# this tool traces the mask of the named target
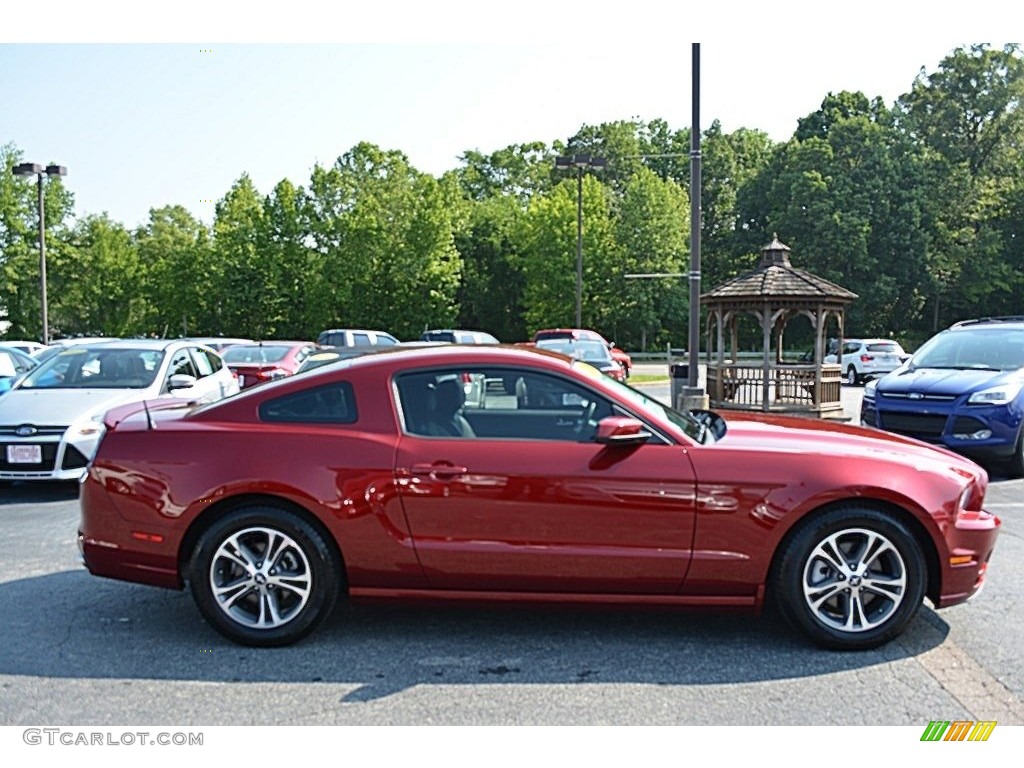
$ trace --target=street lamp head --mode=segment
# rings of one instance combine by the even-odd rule
[[[556,157],[555,164],[555,169],[584,168],[604,168],[607,164],[607,158],[583,154],[569,156],[560,156]]]
[[[23,163],[13,166],[12,170],[15,175],[26,176],[36,175],[43,172],[43,168],[40,164],[26,163]]]
[[[57,165],[48,165],[45,169],[46,174],[51,177],[56,176],[63,176],[67,175],[67,169],[65,166]]]

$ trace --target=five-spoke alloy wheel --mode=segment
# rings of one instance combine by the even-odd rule
[[[798,530],[785,546],[773,575],[773,590],[784,615],[796,626],[822,646],[839,649],[863,649],[878,646],[899,634],[916,613],[923,599],[926,579],[925,562],[918,543],[902,522],[878,510],[842,507],[814,518]]]
[[[215,522],[199,540],[194,553],[190,575],[192,593],[201,612],[215,629],[234,641],[253,646],[279,646],[297,641],[315,628],[332,610],[337,598],[341,577],[337,559],[317,530],[295,514],[271,507],[247,507],[235,511]]]

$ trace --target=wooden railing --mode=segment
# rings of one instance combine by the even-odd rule
[[[712,362],[707,365],[707,390],[712,407],[731,409],[814,413],[818,415],[831,415],[834,411],[842,412],[841,395],[841,366],[829,364],[822,366],[820,380],[814,365],[804,364],[772,363],[767,370],[767,382],[763,364],[753,364],[749,362]]]

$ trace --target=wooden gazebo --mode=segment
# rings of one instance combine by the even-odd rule
[[[775,237],[763,250],[758,268],[724,282],[700,297],[708,312],[706,343],[709,357],[707,367],[707,390],[712,408],[780,412],[827,418],[844,418],[841,400],[841,366],[837,363],[825,364],[825,336],[830,318],[838,324],[838,337],[842,339],[845,307],[858,295],[829,281],[792,266],[789,259],[790,249]],[[813,359],[785,360],[783,354],[784,331],[788,322],[798,315],[808,318],[814,331]],[[762,330],[763,354],[761,359],[740,360],[738,345],[738,321],[745,315],[752,315]]]

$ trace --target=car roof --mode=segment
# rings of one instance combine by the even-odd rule
[[[164,351],[176,346],[202,346],[201,342],[189,339],[150,339],[141,338],[137,339],[119,339],[107,341],[100,341],[84,344],[77,344],[73,346],[90,349],[94,348],[107,350],[112,349],[138,349]]]
[[[243,347],[276,346],[309,346],[313,347],[317,346],[314,342],[308,341],[284,340],[278,340],[268,339],[269,340],[239,342],[231,347]]]
[[[0,343],[0,350],[4,351],[24,360],[28,360],[34,363],[38,362],[37,359],[17,347],[3,343]]]
[[[321,331],[320,335],[327,333],[344,333],[348,332],[355,333],[372,333],[392,336],[392,334],[386,331],[378,329],[352,328],[332,328]]]
[[[952,325],[948,330],[953,330],[969,328],[975,328],[980,326],[993,328],[1011,326],[1024,326],[1024,316],[999,316],[997,317],[987,317],[960,321]]]

